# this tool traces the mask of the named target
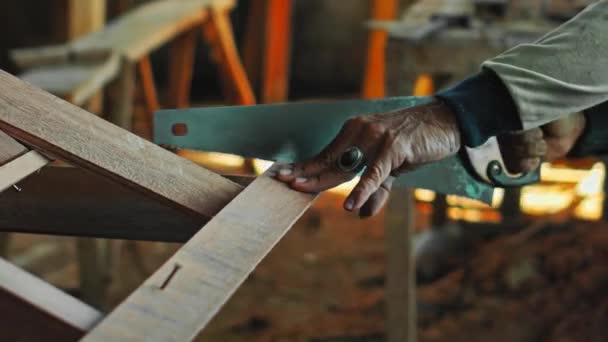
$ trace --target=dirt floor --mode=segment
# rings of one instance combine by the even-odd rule
[[[458,259],[444,275],[429,283],[419,285],[419,341],[608,341],[608,238],[608,228],[604,223],[560,222],[541,221],[523,231],[496,238],[480,240],[466,245],[468,257]],[[199,337],[200,341],[384,341],[385,304],[384,297],[385,247],[383,214],[365,221],[341,210],[342,197],[335,194],[324,194],[309,212],[304,216],[261,264]],[[16,234],[10,247],[10,260],[47,279],[61,288],[72,289],[78,287],[78,268],[75,259],[74,239]],[[118,266],[113,271],[113,280],[106,303],[106,309],[110,309],[122,300],[180,246],[174,244],[143,242],[116,242]],[[428,223],[428,217],[422,209],[418,214],[419,229]]]

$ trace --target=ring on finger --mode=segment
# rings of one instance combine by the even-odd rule
[[[360,171],[365,165],[364,160],[364,155],[361,149],[355,146],[353,146],[346,149],[339,157],[336,162],[336,165],[339,170],[345,173],[356,173]]]

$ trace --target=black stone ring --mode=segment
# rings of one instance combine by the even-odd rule
[[[364,155],[362,151],[358,147],[350,147],[343,152],[338,159],[336,165],[339,170],[346,173],[355,173],[361,170],[364,165]]]

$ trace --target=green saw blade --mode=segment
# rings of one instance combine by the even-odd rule
[[[158,144],[203,151],[229,153],[254,158],[287,161],[301,161],[316,155],[333,139],[347,119],[354,116],[386,112],[430,102],[430,98],[414,97],[396,97],[376,100],[354,100],[323,102],[308,102],[247,106],[231,106],[157,111],[154,116],[154,142]],[[475,179],[468,171],[459,157],[455,156],[424,166],[400,176],[397,181],[397,185],[433,190],[445,194],[454,194],[478,200],[486,203],[491,204],[494,188]],[[180,127],[185,132],[184,136],[174,134],[175,127]]]

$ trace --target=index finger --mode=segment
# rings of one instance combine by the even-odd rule
[[[347,121],[336,136],[318,155],[307,161],[301,163],[289,164],[280,168],[277,175],[277,179],[284,182],[293,182],[298,178],[306,178],[317,175],[325,171],[328,171],[334,168],[334,163],[338,155],[359,135],[360,129],[356,118]]]

